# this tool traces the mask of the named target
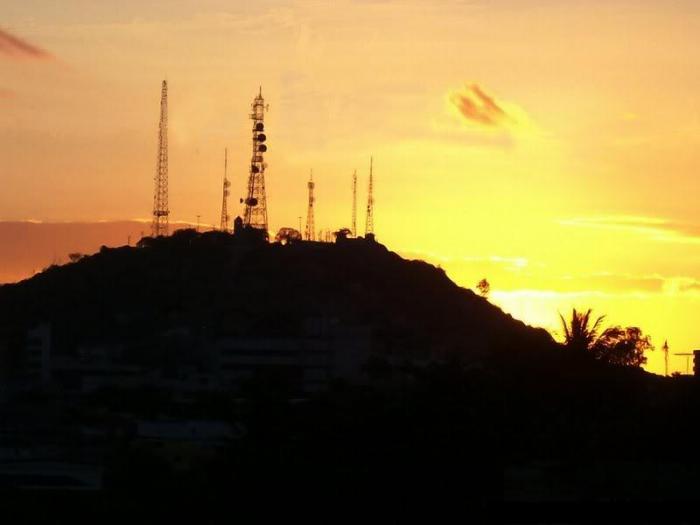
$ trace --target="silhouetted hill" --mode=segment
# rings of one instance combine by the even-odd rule
[[[545,331],[525,326],[479,296],[454,284],[443,271],[424,262],[405,260],[377,243],[360,239],[329,243],[270,244],[242,235],[183,230],[168,238],[144,239],[138,247],[105,248],[75,263],[53,267],[23,282],[0,286],[0,344],[5,370],[29,329],[40,323],[51,323],[54,353],[76,357],[74,371],[83,372],[79,348],[124,347],[143,369],[157,368],[167,380],[167,363],[188,361],[190,354],[215,346],[211,341],[263,338],[296,341],[320,323],[349,328],[359,338],[370,333],[375,361],[368,383],[330,382],[325,389],[298,395],[255,377],[257,389],[201,390],[183,397],[167,384],[96,390],[20,389],[0,407],[3,421],[14,421],[20,439],[61,443],[67,457],[90,457],[92,446],[100,446],[106,486],[126,488],[148,501],[149,487],[182,488],[228,497],[233,486],[276,479],[291,486],[303,478],[378,487],[427,486],[436,480],[455,481],[468,499],[495,501],[698,499],[695,489],[700,481],[700,463],[683,444],[700,438],[694,416],[700,409],[700,388],[692,378],[661,378],[637,369],[610,366],[557,345]],[[187,470],[179,466],[180,448],[171,459],[160,448],[148,449],[132,428],[142,419],[160,421],[204,419],[227,422],[244,431],[212,456],[201,456]],[[81,434],[87,424],[104,435],[98,445]]]
[[[4,324],[28,329],[40,322],[51,322],[58,350],[89,342],[105,342],[146,337],[178,328],[198,336],[295,334],[307,321],[320,318],[347,325],[369,327],[384,352],[431,356],[483,356],[500,348],[549,348],[554,345],[547,332],[525,326],[469,290],[458,287],[441,270],[421,261],[406,261],[380,244],[359,239],[336,243],[296,243],[288,245],[258,243],[217,232],[199,234],[191,230],[183,230],[168,238],[146,239],[140,247],[106,248],[73,264],[52,267],[24,282],[0,286],[0,317]]]

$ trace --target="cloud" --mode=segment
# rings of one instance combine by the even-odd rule
[[[700,278],[693,276],[671,276],[654,273],[650,274],[642,274],[611,272],[603,272],[572,274],[557,274],[554,269],[539,262],[520,257],[492,255],[486,256],[446,257],[439,254],[416,250],[400,252],[403,257],[411,259],[415,258],[428,261],[445,269],[450,277],[463,286],[470,287],[480,278],[486,276],[498,292],[511,293],[528,293],[557,294],[562,296],[595,295],[602,297],[644,297],[654,295],[673,295],[690,294],[700,296]],[[642,223],[652,222],[651,219],[640,219]]]
[[[476,84],[471,84],[458,91],[452,92],[449,97],[451,103],[459,112],[464,119],[468,122],[491,128],[507,127],[509,125],[515,123],[515,119],[504,109],[503,105],[497,102],[494,97],[486,93],[481,87]]]
[[[567,226],[603,229],[629,232],[645,235],[656,241],[695,244],[700,243],[700,226],[695,224],[677,222],[662,218],[637,216],[603,216],[601,217],[583,217],[567,219],[559,221],[560,224]]]
[[[497,266],[512,271],[519,271],[527,267],[530,263],[526,257],[506,257],[497,255],[481,256],[447,257],[436,253],[417,250],[410,250],[408,251],[401,251],[400,255],[409,259],[414,259],[425,260],[432,263],[449,265],[455,267],[463,266],[468,267]]]
[[[53,59],[52,55],[46,51],[15,36],[7,32],[0,29],[0,54],[17,59],[21,59],[46,60]]]

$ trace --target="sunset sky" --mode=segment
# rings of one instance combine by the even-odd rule
[[[306,180],[313,167],[317,198],[316,227],[336,229],[350,224],[352,171],[357,168],[363,208],[370,154],[375,166],[375,227],[378,239],[399,254],[440,264],[457,283],[470,288],[484,276],[492,283],[491,300],[526,323],[557,329],[558,313],[589,306],[615,324],[636,324],[652,335],[657,351],[649,356],[648,370],[663,373],[662,343],[667,338],[672,352],[688,352],[700,347],[700,42],[700,3],[691,1],[613,0],[609,2],[537,0],[447,1],[271,1],[191,0],[98,2],[85,0],[0,0],[0,220],[49,222],[148,219],[151,211],[161,80],[169,79],[171,221],[219,222],[224,147],[228,147],[233,211],[238,213],[250,154],[249,106],[260,85],[270,108],[266,123],[269,149],[266,179],[271,230],[298,225],[298,216],[305,216]],[[685,370],[684,358],[672,358],[672,370]]]

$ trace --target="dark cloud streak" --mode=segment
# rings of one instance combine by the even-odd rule
[[[0,54],[19,60],[23,59],[38,60],[49,60],[53,59],[53,55],[44,50],[21,39],[7,32],[0,29]]]
[[[502,107],[499,106],[493,97],[487,94],[482,88],[475,84],[465,86],[463,90],[452,93],[450,100],[466,120],[490,127],[498,127],[510,121],[511,119]]]

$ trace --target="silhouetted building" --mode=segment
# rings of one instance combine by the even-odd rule
[[[363,369],[371,351],[371,335],[368,328],[343,326],[327,318],[314,318],[305,320],[302,336],[259,337],[253,336],[223,338],[216,341],[215,346],[221,380],[224,387],[235,388],[254,378],[268,375],[287,383],[290,387],[308,392],[322,390],[334,379],[342,379],[355,384],[365,381]]]
[[[234,234],[238,234],[242,232],[243,228],[243,219],[239,216],[237,216],[234,220],[234,225],[233,232]]]
[[[0,463],[0,488],[11,489],[68,490],[89,491],[102,489],[103,470],[102,466],[54,461],[18,461]]]
[[[693,367],[694,375],[700,377],[700,350],[694,350],[693,353]]]
[[[240,426],[235,426],[224,421],[212,420],[155,420],[153,421],[137,421],[134,443],[136,447],[149,451],[155,454],[176,470],[188,470],[204,460],[212,459],[219,450],[232,440],[242,437],[245,433],[245,429]]]
[[[134,349],[127,343],[84,344],[73,350],[54,352],[51,343],[51,326],[45,323],[27,334],[24,389],[46,384],[67,391],[87,393],[107,388],[135,389],[154,388],[185,395],[199,392],[237,390],[256,380],[283,382],[293,391],[311,392],[325,389],[333,379],[342,379],[354,384],[365,382],[363,368],[372,349],[372,339],[369,327],[344,325],[336,319],[315,317],[304,320],[298,328],[281,335],[248,335],[208,338],[195,337],[187,327],[162,333],[154,344],[171,347],[167,354],[152,353],[147,349]]]
[[[48,383],[51,379],[51,327],[48,323],[44,323],[31,330],[27,333],[26,350],[26,370],[28,375],[31,380],[43,383]]]

